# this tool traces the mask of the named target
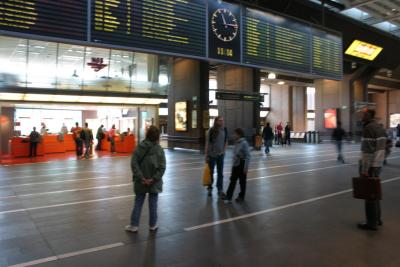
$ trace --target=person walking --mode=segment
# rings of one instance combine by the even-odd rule
[[[137,233],[139,225],[142,208],[147,194],[148,194],[149,210],[150,216],[149,221],[150,231],[155,231],[158,229],[157,218],[158,194],[162,192],[163,181],[162,178],[166,169],[166,161],[164,152],[159,144],[160,134],[158,128],[154,126],[150,126],[146,134],[145,140],[140,143],[138,147],[134,152],[131,159],[131,167],[133,174],[134,191],[136,196],[133,210],[131,216],[130,224],[125,227],[126,231]]]
[[[224,200],[229,203],[231,201],[236,185],[238,178],[240,185],[240,192],[236,201],[240,202],[244,201],[246,190],[246,185],[247,175],[250,158],[250,152],[248,143],[244,137],[244,133],[242,129],[238,128],[234,131],[235,146],[233,153],[233,163],[229,186]]]
[[[387,136],[385,130],[374,120],[375,114],[375,110],[368,110],[363,113],[362,123],[363,122],[362,138],[361,151],[362,149],[361,166],[361,177],[379,177],[380,175],[385,155],[385,150],[387,142]],[[382,225],[380,204],[378,200],[365,200],[366,223],[358,223],[358,228],[365,230],[377,230],[377,225]]]
[[[102,150],[101,145],[102,140],[104,137],[104,133],[103,129],[104,127],[102,124],[97,130],[96,136],[97,142],[96,149],[94,149],[100,151]]]
[[[80,137],[81,138],[84,145],[85,151],[84,155],[81,157],[84,158],[89,159],[91,152],[90,154],[91,147],[93,140],[93,135],[92,130],[88,127],[88,123],[86,122],[84,127],[81,132]]]
[[[116,153],[115,148],[115,143],[116,129],[114,124],[113,124],[111,129],[110,129],[108,133],[109,135],[110,143],[111,147],[110,149],[111,153]]]
[[[334,130],[332,136],[332,138],[336,143],[338,154],[337,160],[342,162],[344,164],[345,162],[344,157],[342,152],[342,148],[343,140],[346,135],[346,134],[342,127],[340,126],[342,125],[340,121],[337,122],[337,126]]]
[[[78,159],[82,156],[83,150],[83,145],[82,140],[80,136],[82,129],[83,128],[79,127],[79,123],[77,121],[74,128],[73,126],[71,129],[72,134],[73,132],[76,148],[76,155]]]
[[[227,145],[228,135],[227,129],[224,126],[224,121],[223,117],[219,116],[215,118],[213,125],[208,132],[206,138],[205,153],[206,157],[206,161],[209,165],[211,174],[211,183],[208,187],[208,196],[212,196],[213,183],[214,183],[213,175],[215,166],[217,167],[217,182],[216,184],[218,192],[219,197],[223,198],[225,195],[223,191],[223,175],[224,157]]]
[[[36,127],[33,127],[33,132],[32,130],[29,136],[29,142],[30,146],[29,153],[29,157],[36,157],[37,155],[37,146],[40,141],[40,134],[36,131]]]
[[[263,130],[262,135],[264,141],[265,149],[265,154],[269,155],[270,153],[270,147],[272,146],[272,142],[274,138],[274,135],[272,127],[271,128],[270,123],[267,123]]]
[[[288,145],[291,145],[291,128],[289,123],[288,121],[284,129],[285,138],[284,139],[284,143]]]

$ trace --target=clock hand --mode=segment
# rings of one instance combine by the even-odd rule
[[[239,26],[235,24],[225,24],[225,26],[228,26],[236,28]]]
[[[224,15],[225,14],[222,14],[223,24],[226,25],[226,21]]]

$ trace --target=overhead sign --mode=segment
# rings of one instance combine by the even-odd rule
[[[243,92],[216,92],[216,99],[220,100],[224,100],[243,101],[253,101],[260,102],[264,101],[264,96],[260,94],[254,94]]]
[[[384,48],[358,40],[354,40],[353,42],[345,52],[345,54],[364,59],[372,61],[376,58],[383,49]]]

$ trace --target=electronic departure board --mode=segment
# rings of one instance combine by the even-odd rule
[[[119,45],[140,48],[149,50],[176,53],[193,56],[205,57],[206,21],[206,5],[204,1],[196,0],[92,0],[92,26],[91,37],[93,42]]]
[[[64,38],[79,40],[87,40],[87,2],[80,0],[59,0],[55,1],[43,0],[0,0],[0,29],[10,31]]]
[[[273,14],[252,9],[246,7],[244,16],[243,59],[244,63],[302,72],[310,72],[310,29],[301,24]]]
[[[308,23],[248,7],[219,0],[0,0],[0,30],[74,40],[85,41],[88,46],[92,46],[96,43],[129,50],[163,54],[240,64],[247,66],[308,74],[340,80],[342,76],[342,37],[315,27]]]
[[[342,76],[342,64],[343,60],[342,55],[342,39],[336,35],[330,34],[324,31],[316,29],[312,29],[312,73],[318,75],[335,79],[340,79]]]

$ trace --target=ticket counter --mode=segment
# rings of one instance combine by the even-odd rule
[[[115,138],[115,149],[117,153],[132,153],[136,147],[136,137],[135,135],[131,135],[125,136],[117,135]],[[108,139],[108,133],[106,133],[101,145],[102,151],[111,151],[111,144],[109,140]]]
[[[64,153],[68,151],[75,151],[75,143],[72,134],[67,134],[63,136],[50,134],[48,135],[41,136],[41,141],[38,145],[37,150],[37,156],[46,154],[59,153]],[[13,137],[10,139],[10,143],[11,155],[14,157],[29,157],[29,137]]]

